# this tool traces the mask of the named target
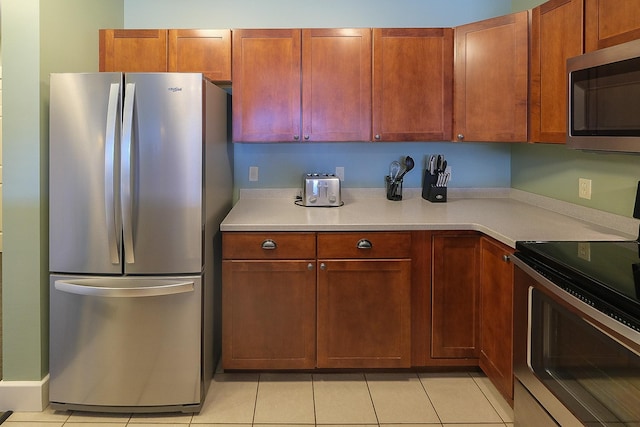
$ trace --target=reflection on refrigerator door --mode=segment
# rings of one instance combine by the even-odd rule
[[[196,73],[63,73],[51,75],[49,163],[50,224],[49,253],[51,299],[50,314],[50,397],[53,408],[121,412],[200,411],[220,350],[219,301],[213,298],[220,293],[219,253],[213,249],[220,223],[232,206],[232,176],[227,127],[228,94]]]

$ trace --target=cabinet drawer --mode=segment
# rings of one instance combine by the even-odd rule
[[[223,233],[223,259],[307,259],[316,257],[316,242],[315,233],[297,233],[289,232],[267,233],[263,232],[249,233],[228,233]]]
[[[411,232],[348,232],[346,233],[319,233],[317,238],[318,240],[318,258],[411,258]]]

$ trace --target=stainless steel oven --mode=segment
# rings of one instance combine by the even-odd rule
[[[514,259],[515,267],[515,324],[514,363],[516,380],[514,402],[516,426],[617,426],[640,425],[640,317],[638,309],[638,294],[640,289],[638,242],[518,242]]]

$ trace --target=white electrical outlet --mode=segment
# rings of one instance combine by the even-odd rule
[[[255,182],[259,180],[258,176],[259,168],[256,166],[251,166],[249,169],[249,181]]]
[[[587,261],[591,261],[591,252],[590,243],[588,242],[579,242],[578,245],[578,257]]]
[[[344,167],[336,167],[335,171],[335,175],[342,181],[344,181]]]
[[[591,200],[592,187],[592,183],[591,179],[579,178],[579,191],[578,196],[581,198],[587,199]]]

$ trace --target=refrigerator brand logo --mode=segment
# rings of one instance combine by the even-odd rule
[[[182,91],[182,88],[180,87],[169,87],[168,90],[172,92],[178,92]]]

